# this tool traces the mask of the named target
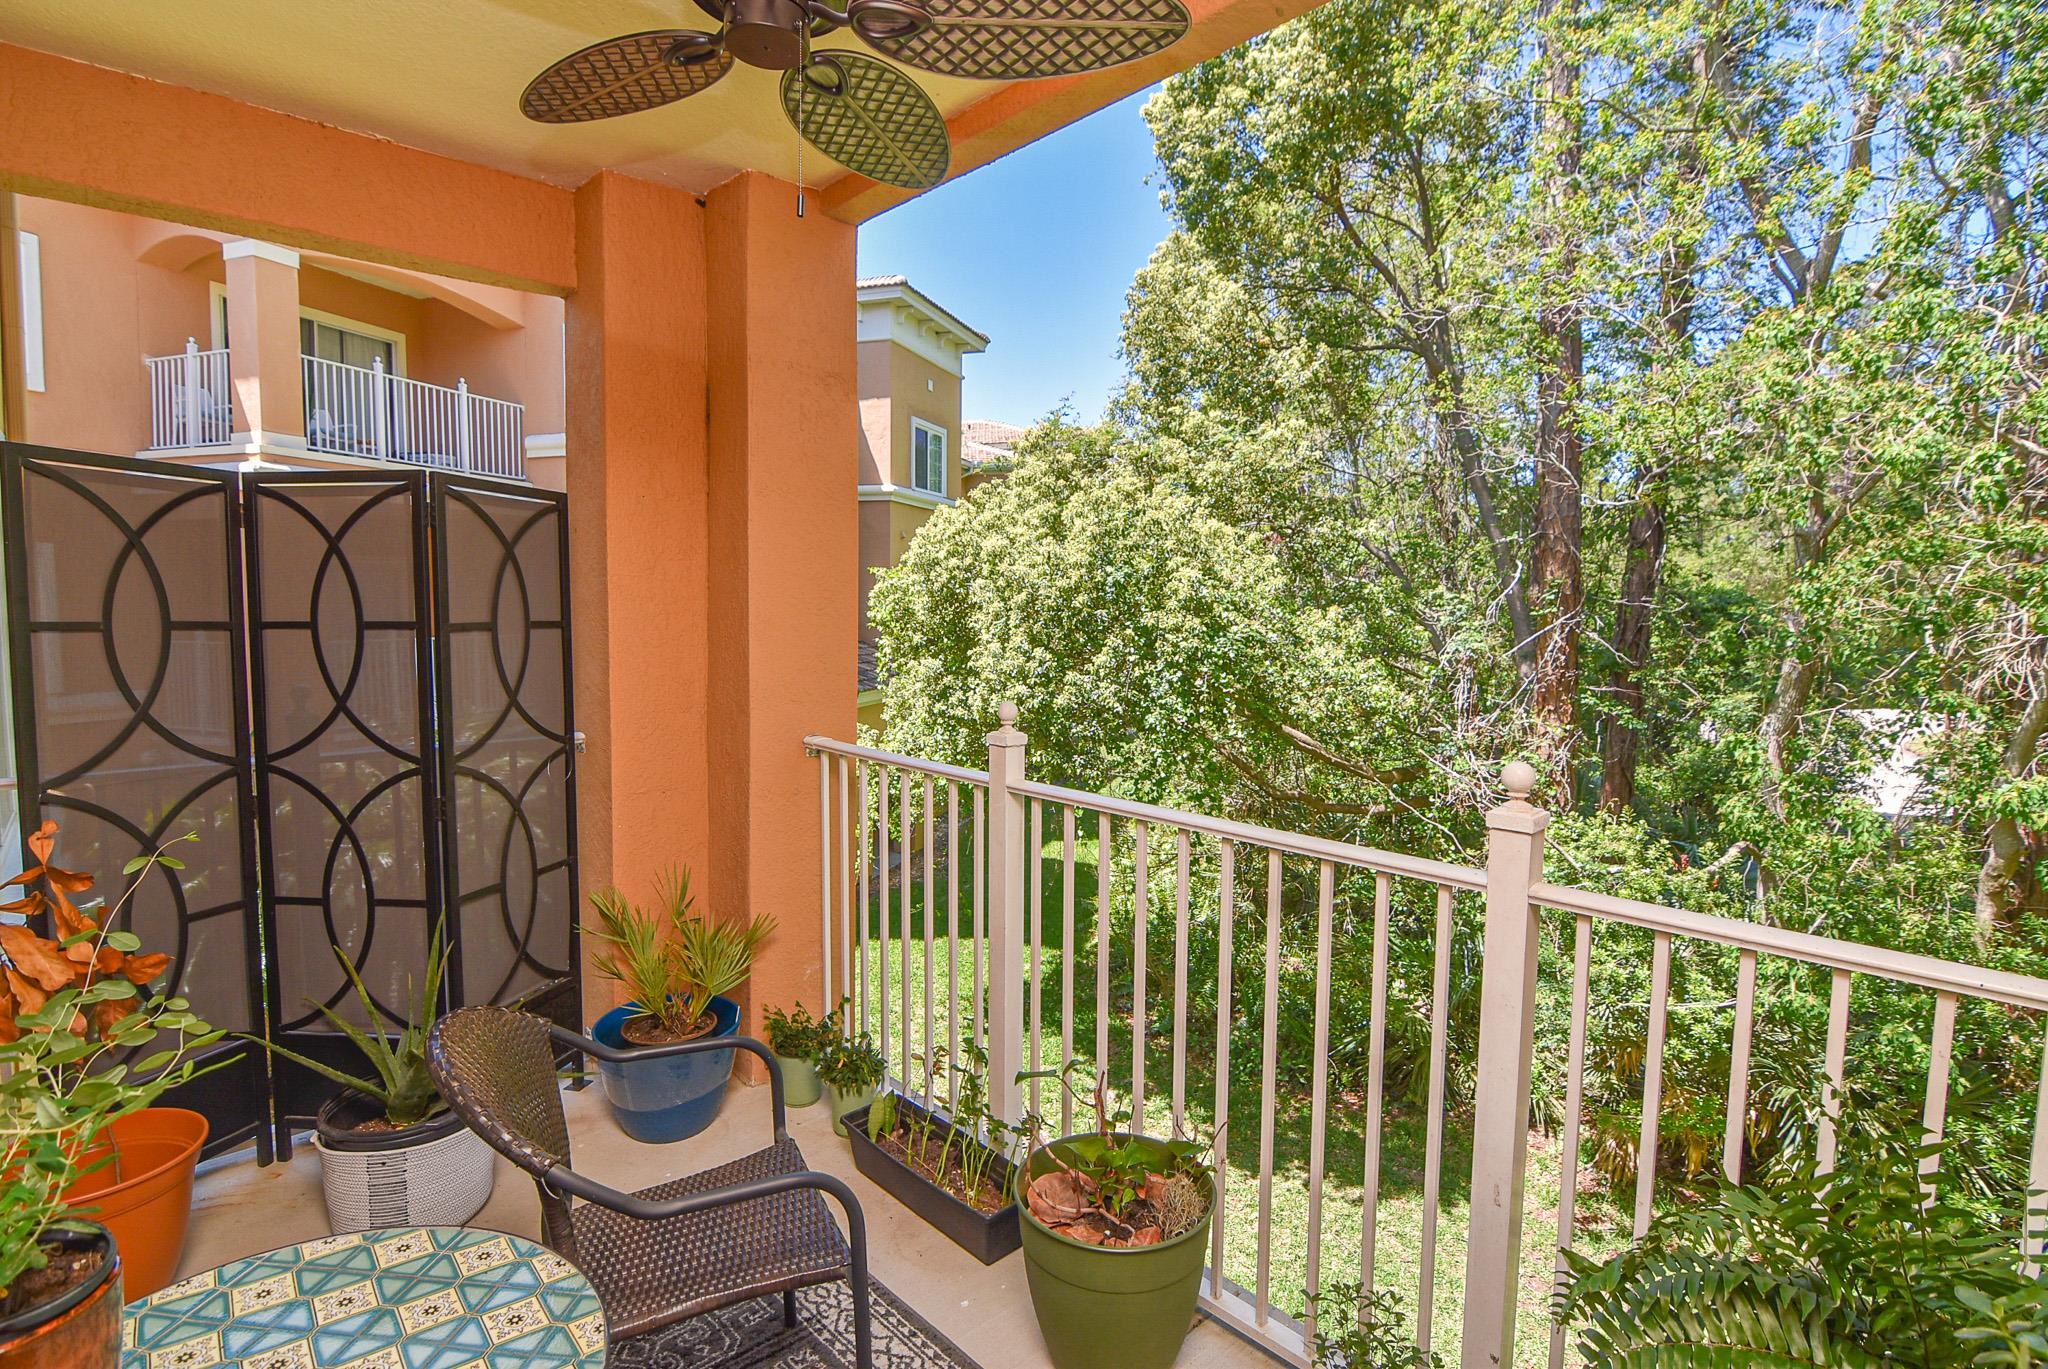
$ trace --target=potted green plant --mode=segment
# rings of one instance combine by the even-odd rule
[[[695,912],[688,871],[671,869],[658,882],[656,908],[634,907],[613,887],[591,897],[600,925],[589,930],[608,948],[594,962],[599,972],[627,986],[630,1001],[602,1015],[591,1029],[597,1040],[616,1049],[665,1045],[709,1036],[728,1037],[738,1033],[740,1008],[729,995],[749,978],[754,955],[776,926],[768,916],[733,922],[713,922]],[[717,1115],[732,1068],[732,1050],[717,1050],[663,1058],[597,1062],[609,1106],[623,1129],[636,1140],[658,1144],[679,1140],[703,1130]]]
[[[321,1157],[323,1194],[332,1229],[338,1233],[388,1227],[463,1224],[483,1206],[495,1182],[495,1154],[441,1099],[426,1068],[426,1045],[441,997],[446,964],[442,932],[437,928],[429,946],[424,978],[409,988],[408,1020],[392,1031],[379,1024],[384,1020],[352,960],[337,946],[333,950],[357,997],[367,1030],[324,1004],[318,1011],[358,1049],[370,1068],[369,1075],[352,1074],[275,1043],[256,1041],[274,1054],[304,1066],[345,1087],[321,1106],[316,1118],[315,1145]]]
[[[1192,1322],[1214,1204],[1213,1146],[1178,1138],[1167,1140],[1121,1130],[1128,1114],[1112,1112],[1099,1077],[1093,1095],[1097,1129],[1033,1146],[1015,1178],[1028,1283],[1035,1315],[1055,1369],[1167,1369],[1175,1359]],[[1073,1096],[1072,1062],[1063,1069],[1021,1073],[1019,1079],[1053,1077]],[[1043,1128],[1042,1118],[1029,1117],[1025,1128],[1035,1138]]]
[[[846,1116],[871,1103],[885,1075],[886,1063],[869,1034],[862,1033],[856,1037],[841,1036],[828,1043],[816,1061],[818,1075],[827,1092],[835,1134],[848,1136]]]
[[[827,1013],[823,1018],[814,1018],[800,1002],[788,1011],[772,1008],[764,1014],[763,1027],[768,1045],[777,1058],[783,1078],[786,1106],[807,1107],[818,1101],[822,1089],[815,1064],[820,1054],[838,1036],[837,1013]]]
[[[77,1196],[83,1180],[117,1161],[112,1129],[204,1071],[191,1057],[221,1039],[178,997],[146,991],[168,969],[168,956],[141,954],[137,937],[112,928],[120,903],[97,920],[80,910],[70,896],[91,888],[91,878],[49,863],[57,826],[46,822],[29,840],[39,864],[14,881],[29,892],[0,911],[46,918],[55,938],[40,936],[27,925],[0,924],[0,1272],[0,1369],[114,1363],[120,1350],[123,1272],[120,1241],[107,1226],[91,1221],[98,1203]],[[155,1219],[182,1232],[191,1194],[187,1177],[182,1211],[168,1198]],[[174,862],[159,850],[129,863],[129,875]]]
[[[846,1116],[846,1127],[857,1169],[985,1265],[1017,1249],[1021,1240],[1016,1203],[1010,1193],[1014,1170],[1009,1144],[1022,1136],[988,1111],[987,1056],[978,1045],[969,1045],[966,1064],[948,1069],[948,1049],[939,1046],[930,1060],[914,1057],[925,1072],[925,1096],[936,1104],[943,1095],[947,1107],[925,1106],[906,1093],[881,1092],[871,1104]],[[952,1076],[943,1094],[935,1087],[938,1075]]]

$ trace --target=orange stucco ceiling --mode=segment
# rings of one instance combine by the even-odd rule
[[[346,4],[261,0],[212,5],[145,0],[0,0],[0,40],[231,98],[555,185],[573,186],[606,169],[701,192],[751,168],[791,181],[797,177],[797,138],[779,113],[774,75],[741,65],[708,92],[660,110],[582,126],[542,126],[521,118],[514,103],[528,79],[549,62],[591,42],[641,29],[707,26],[705,16],[688,0],[359,0]],[[918,74],[954,129],[956,176],[1307,9],[1316,0],[1192,0],[1195,30],[1175,48],[1148,61],[1083,77],[1020,83],[973,82]],[[829,184],[825,201],[836,216],[856,222],[908,196],[843,172],[813,151],[806,154],[807,180]],[[858,45],[845,33],[826,44]]]

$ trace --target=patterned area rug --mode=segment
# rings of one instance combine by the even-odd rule
[[[606,1356],[610,1369],[855,1369],[851,1287],[843,1280],[799,1290],[797,1328],[784,1328],[781,1296],[764,1297],[685,1321],[675,1327],[611,1347]],[[876,1280],[870,1280],[875,1369],[980,1369],[973,1360]]]

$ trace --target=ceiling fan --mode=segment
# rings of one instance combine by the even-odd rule
[[[581,123],[654,109],[707,90],[739,62],[782,73],[780,95],[783,112],[804,140],[849,169],[883,183],[917,189],[938,185],[949,169],[950,144],[943,115],[919,84],[891,63],[844,49],[814,49],[811,40],[848,27],[871,48],[908,67],[946,76],[1015,81],[1090,71],[1151,56],[1181,39],[1191,20],[1180,0],[850,0],[842,11],[819,0],[695,0],[721,27],[715,32],[671,28],[622,36],[579,50],[548,67],[527,86],[519,102],[525,117],[544,123]]]

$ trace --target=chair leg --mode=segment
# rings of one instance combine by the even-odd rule
[[[784,1306],[784,1323],[786,1328],[793,1329],[797,1326],[797,1311],[796,1296],[794,1290],[786,1290],[783,1296]]]
[[[850,1277],[854,1313],[856,1369],[873,1369],[873,1356],[870,1299],[870,1290],[864,1217],[856,1204],[847,1211],[851,1262]]]

